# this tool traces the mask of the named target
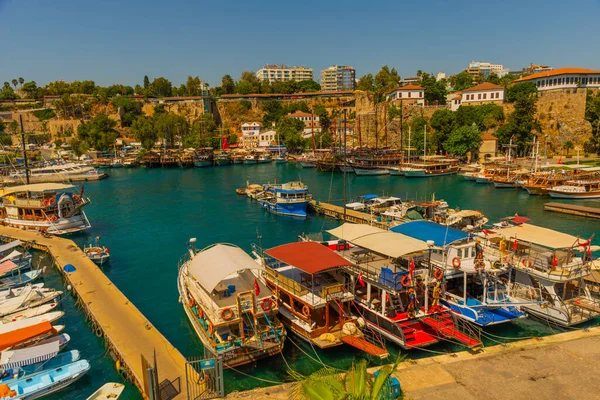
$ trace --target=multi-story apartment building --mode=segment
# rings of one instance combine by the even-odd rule
[[[355,70],[352,66],[333,65],[321,71],[321,85],[322,91],[332,91],[355,90],[356,78]]]
[[[501,77],[509,73],[508,69],[505,69],[502,64],[492,64],[487,62],[471,61],[468,68],[465,71],[472,75],[475,81],[479,82],[482,75],[485,78],[489,77],[490,74],[494,73]]]
[[[291,67],[284,65],[268,64],[258,70],[255,74],[258,79],[261,80],[269,81],[269,83],[281,81],[289,81],[291,80],[298,81],[313,80],[313,69],[300,66],[298,67]]]

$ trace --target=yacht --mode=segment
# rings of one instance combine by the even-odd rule
[[[459,171],[458,160],[454,159],[447,159],[441,156],[422,156],[420,162],[409,163],[404,169],[403,167],[404,176],[408,178],[429,177],[442,176],[455,174]]]
[[[555,186],[546,190],[552,198],[577,199],[595,199],[600,198],[600,178],[596,178],[594,179],[576,180],[566,181],[564,185]]]
[[[259,164],[264,163],[271,163],[273,160],[272,156],[270,154],[266,153],[263,153],[259,155],[258,154],[257,161]]]
[[[260,359],[278,354],[282,351],[287,332],[277,316],[279,306],[271,288],[258,281],[253,271],[261,272],[265,269],[239,247],[228,244],[214,244],[197,252],[194,246],[196,240],[192,237],[188,244],[188,251],[179,262],[178,286],[180,300],[191,325],[206,349],[223,359],[223,367],[230,368],[254,362]]]
[[[216,166],[221,166],[230,165],[232,161],[229,153],[225,151],[221,150],[214,154],[214,162]]]
[[[589,253],[591,240],[582,240],[577,237],[550,229],[526,223],[515,224],[505,223],[493,229],[494,234],[488,240],[494,243],[512,267],[506,285],[510,296],[532,304],[521,306],[525,311],[536,317],[561,326],[571,326],[583,323],[600,315],[600,300],[592,297],[584,279],[592,273],[592,261]]]
[[[84,206],[88,205],[91,201],[83,195],[83,185],[79,193],[73,191],[74,186],[70,184],[48,183],[33,184],[9,187],[0,190],[0,219],[7,225],[18,228],[42,231],[54,234],[66,234],[80,231],[92,227],[83,210]]]
[[[298,181],[296,182],[290,182],[279,185],[275,184],[270,184],[264,185],[262,195],[260,198],[260,203],[262,207],[275,214],[299,217],[307,217],[306,211],[308,203],[312,200],[312,196],[308,192],[308,187],[303,183]]]
[[[201,149],[195,154],[194,161],[194,166],[200,168],[213,166],[214,160],[213,148],[208,148],[206,149]]]
[[[91,166],[72,163],[60,165],[52,165],[36,168],[29,168],[29,177],[30,183],[46,182],[51,181],[66,181],[76,176],[81,177],[103,175],[98,170]],[[17,183],[22,183],[26,182],[26,178],[25,171],[18,171],[8,176],[8,180]]]

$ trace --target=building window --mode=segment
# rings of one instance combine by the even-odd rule
[[[423,95],[423,92],[420,92],[419,96],[421,97],[425,97]]]
[[[411,95],[411,92],[408,92],[408,96],[410,99]]]
[[[481,94],[478,94],[478,100],[481,100]]]
[[[485,100],[487,96],[487,95],[485,92],[483,95],[483,99]]]

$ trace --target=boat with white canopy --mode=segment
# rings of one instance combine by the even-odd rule
[[[205,347],[218,357],[222,358],[224,369],[245,364],[280,353],[283,349],[286,331],[277,317],[277,303],[273,301],[271,289],[257,280],[253,271],[265,269],[239,247],[229,244],[215,244],[197,252],[194,247],[195,239],[191,239],[188,245],[188,253],[180,260],[178,282],[180,300],[193,328]]]

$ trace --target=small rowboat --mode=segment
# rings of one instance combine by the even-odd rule
[[[103,265],[110,257],[109,249],[104,246],[100,246],[98,243],[101,237],[96,237],[94,245],[84,246],[83,250],[86,256],[94,262],[99,265]]]
[[[96,391],[92,395],[87,398],[87,400],[115,400],[119,398],[124,389],[124,385],[119,383],[106,383]]]

